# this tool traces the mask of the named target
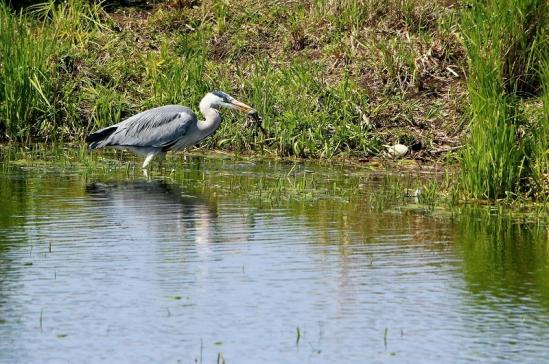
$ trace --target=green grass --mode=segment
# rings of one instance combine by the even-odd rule
[[[3,2],[0,7],[0,132],[11,139],[25,139],[40,130],[40,119],[49,116],[52,112],[49,100],[50,88],[48,62],[54,47],[54,38],[50,29],[38,26],[31,29],[28,25],[28,21],[22,13],[14,14]]]
[[[539,81],[538,76],[544,64],[537,59],[546,39],[547,32],[543,25],[546,20],[538,14],[543,14],[547,7],[544,1],[538,0],[521,1],[513,0],[499,1],[471,1],[471,10],[467,11],[462,19],[463,34],[468,57],[468,89],[470,116],[470,132],[462,160],[464,188],[473,198],[488,198],[492,199],[515,196],[525,188],[527,178],[535,174],[531,169],[540,167],[540,149],[545,148],[547,139],[542,137],[546,121],[542,121],[533,128],[528,128],[528,119],[523,110],[523,98],[535,96],[539,91]],[[533,145],[539,156],[532,156],[531,145]],[[542,135],[537,134],[537,130],[541,131]]]
[[[539,58],[541,63],[540,77],[542,85],[541,107],[536,110],[533,118],[535,122],[532,129],[530,141],[531,153],[532,187],[538,195],[549,196],[549,103],[549,46],[539,50],[541,54]]]
[[[220,147],[228,145],[241,150],[260,148],[270,150],[281,156],[315,157],[328,158],[344,153],[351,154],[373,154],[379,143],[371,132],[369,126],[362,122],[359,111],[369,100],[358,92],[355,84],[349,78],[344,78],[336,85],[329,85],[322,77],[321,67],[300,63],[274,68],[267,64],[256,64],[251,74],[240,79],[249,95],[243,97],[257,109],[264,119],[267,135],[258,134],[255,141],[253,137],[254,130],[246,130],[241,124],[225,123],[218,134],[211,142]],[[264,92],[268,88],[272,92]]]
[[[59,4],[51,1],[29,7],[26,11],[15,12],[4,3],[0,4],[0,62],[0,81],[2,85],[0,92],[0,128],[2,138],[13,140],[27,140],[38,137],[45,140],[58,141],[83,127],[80,112],[81,106],[75,102],[85,100],[89,87],[82,85],[86,80],[72,78],[70,69],[75,67],[75,60],[73,54],[78,52],[81,47],[87,46],[93,33],[108,29],[102,20],[104,13],[99,4],[93,4],[83,1],[72,1]],[[90,108],[94,118],[100,118],[106,111],[100,105],[108,103],[112,100],[105,100],[104,90],[92,90],[102,100]],[[115,90],[106,90],[116,99]]]

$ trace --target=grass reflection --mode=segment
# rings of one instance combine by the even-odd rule
[[[499,297],[508,296],[517,301],[523,300],[527,297],[538,299],[549,310],[549,234],[545,218],[534,223],[528,215],[521,216],[492,208],[467,208],[460,211],[459,218],[456,223],[455,238],[463,255],[464,273],[466,282],[470,290],[475,293],[486,294]]]

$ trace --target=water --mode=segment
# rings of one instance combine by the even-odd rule
[[[179,173],[146,179],[137,172],[83,172],[68,168],[3,166],[0,178],[0,363],[216,363],[221,356],[229,363],[336,363],[545,362],[549,356],[549,244],[547,226],[526,217],[513,218],[492,209],[462,209],[458,214],[440,213],[409,199],[387,200],[400,179],[351,168],[232,160],[198,157],[189,159]]]

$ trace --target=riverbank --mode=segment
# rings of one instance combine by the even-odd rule
[[[26,9],[41,31],[28,39],[29,52],[40,46],[45,49],[44,59],[31,58],[29,62],[46,63],[40,73],[44,76],[30,83],[27,92],[34,95],[37,87],[44,92],[36,95],[27,116],[4,126],[4,135],[10,138],[34,137],[45,140],[80,140],[93,129],[114,123],[144,109],[161,104],[179,103],[195,109],[201,97],[209,90],[222,89],[253,105],[262,115],[268,135],[253,135],[254,131],[243,127],[243,121],[230,114],[218,134],[206,142],[208,148],[238,151],[261,150],[281,156],[324,158],[346,155],[364,156],[380,154],[384,149],[383,144],[403,143],[411,148],[413,157],[436,157],[460,143],[464,100],[464,55],[456,34],[455,14],[460,10],[454,5],[432,7],[425,2],[410,2],[407,7],[399,2],[355,7],[350,1],[340,5],[286,2],[277,5],[252,1],[234,3],[178,1],[156,3],[130,2],[128,6],[106,2],[103,8],[76,1],[70,6],[42,6]],[[47,19],[43,26],[38,19]]]
[[[259,2],[248,0],[237,2],[179,0],[150,2],[105,2],[101,5],[78,1],[57,5],[52,3],[25,7],[21,16],[2,5],[0,39],[5,61],[0,74],[6,88],[2,94],[0,127],[4,139],[24,141],[79,142],[92,130],[114,123],[145,109],[163,104],[178,103],[197,109],[198,100],[209,90],[221,89],[254,106],[262,114],[266,135],[246,126],[242,118],[229,112],[217,134],[203,143],[202,148],[240,153],[254,153],[279,158],[347,159],[368,160],[383,155],[387,145],[402,143],[410,148],[406,158],[430,162],[434,160],[465,166],[461,147],[472,145],[477,152],[466,154],[469,161],[483,160],[478,155],[492,155],[491,151],[478,147],[495,144],[490,137],[472,138],[470,98],[472,85],[465,82],[472,44],[464,42],[461,22],[469,7],[454,1],[377,1]],[[525,165],[495,189],[481,183],[502,172],[479,173],[486,166],[470,164],[464,173],[481,178],[480,189],[466,187],[474,198],[500,198],[518,194],[543,196],[547,190],[544,142],[535,143],[535,137],[520,146],[521,150],[535,150],[535,154],[515,153],[512,159],[494,162],[504,169],[511,164]],[[538,135],[538,124],[542,125],[547,107],[540,90],[533,90],[519,105],[522,123],[506,135],[517,138],[521,135]],[[504,155],[510,148],[500,148]]]

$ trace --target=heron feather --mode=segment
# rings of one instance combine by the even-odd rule
[[[188,108],[178,105],[167,105],[144,111],[129,118],[116,125],[117,129],[106,141],[105,146],[123,146],[127,145],[137,147],[151,147],[164,148],[168,147],[184,136],[192,122],[196,122],[196,115]]]

